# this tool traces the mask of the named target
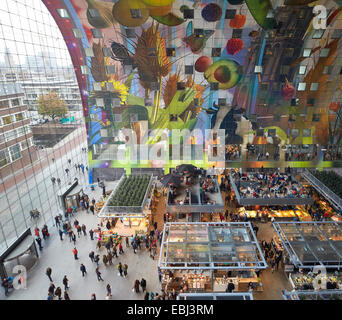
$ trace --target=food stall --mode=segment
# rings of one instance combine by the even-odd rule
[[[309,213],[307,212],[303,206],[296,206],[293,210],[275,209],[274,209],[270,207],[262,207],[258,210],[249,210],[245,207],[240,207],[238,210],[238,214],[242,217],[246,214],[248,218],[257,218],[259,212],[259,217],[263,215],[265,215],[269,218],[297,218],[302,221],[310,221],[311,217]]]
[[[250,222],[213,222],[209,223],[197,222],[177,223],[165,223],[158,266],[162,273],[162,287],[167,291],[174,290],[184,292],[225,292],[229,281],[232,280],[235,285],[235,291],[247,291],[250,283],[254,290],[262,290],[262,285],[255,272],[255,271],[268,268],[252,228]]]

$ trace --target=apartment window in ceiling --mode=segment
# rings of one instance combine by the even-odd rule
[[[280,122],[281,120],[281,115],[274,115],[274,118],[273,118],[275,122]]]
[[[102,91],[102,88],[101,83],[97,82],[95,82],[94,81],[93,86],[94,91]]]
[[[227,9],[225,15],[225,19],[234,19],[236,15],[236,9]]]
[[[94,53],[92,48],[84,48],[85,54],[87,57],[94,57]]]
[[[204,30],[202,29],[195,28],[194,31],[195,36],[198,37],[203,37],[204,35]]]
[[[288,57],[293,57],[294,52],[294,48],[285,48],[284,51],[284,57],[290,58]]]
[[[112,53],[111,48],[107,47],[103,47],[105,48],[102,48],[103,56],[106,57],[112,57]]]
[[[311,129],[303,129],[303,137],[311,137]]]
[[[176,52],[175,48],[166,48],[166,55],[169,57],[174,57],[176,56]]]
[[[300,91],[305,91],[306,87],[306,83],[300,82],[298,85],[298,86],[297,90]]]
[[[290,70],[290,66],[288,65],[281,65],[280,70],[280,74],[282,75],[286,75],[288,74]]]
[[[104,99],[102,98],[96,98],[96,105],[99,107],[104,107]]]
[[[317,31],[316,29],[312,37],[314,39],[321,39],[323,35],[325,30],[323,29],[318,29]]]
[[[129,29],[125,29],[126,34],[127,38],[135,38],[136,36],[135,30],[131,28],[127,28]]]
[[[93,18],[99,18],[101,17],[99,13],[98,9],[90,9],[88,8],[89,15]]]
[[[185,90],[185,83],[183,82],[177,82],[177,90]]]
[[[299,129],[292,129],[290,133],[293,138],[300,136],[299,135]]]
[[[322,72],[322,74],[327,75],[325,74],[330,74],[331,72],[331,68],[329,66],[325,66]]]
[[[103,37],[102,33],[100,29],[93,29],[92,27],[91,31],[93,35],[94,38],[103,38]]]
[[[120,107],[120,99],[118,98],[113,98],[112,101],[112,105],[115,107]]]
[[[72,31],[75,38],[83,38],[83,34],[81,30],[76,28],[73,28]]]
[[[193,74],[193,66],[191,65],[187,66],[185,66],[185,74]]]
[[[263,70],[262,71],[262,66],[255,66],[254,71],[254,73],[258,73],[261,74]]]
[[[311,83],[310,90],[311,91],[317,91],[319,86],[319,83]]]
[[[213,82],[215,83],[210,83],[210,89],[211,91],[215,91],[219,90],[219,83],[217,82]]]
[[[221,48],[212,48],[212,57],[220,57],[221,55]]]
[[[320,114],[313,114],[312,117],[312,122],[319,122],[320,120]]]
[[[142,14],[140,9],[130,9],[131,17],[134,19],[140,19],[142,18]]]
[[[80,66],[81,70],[81,72],[84,76],[85,75],[89,74],[89,69],[87,65],[82,65]]]
[[[122,122],[122,114],[114,114],[114,121],[117,122]]]
[[[300,66],[299,69],[299,73],[300,75],[304,75],[306,72],[306,70],[307,66]]]
[[[183,11],[183,15],[184,19],[193,19],[194,17],[194,9],[186,9]]]
[[[56,10],[58,14],[61,18],[69,18],[69,16],[67,10],[63,9],[56,9]]]
[[[218,98],[218,105],[221,106],[225,106],[226,104],[226,99],[224,98]]]
[[[18,144],[16,144],[14,145],[10,147],[9,146],[9,150],[12,161],[14,161],[20,158],[21,158],[21,154],[20,145]]]
[[[330,52],[330,48],[324,48],[320,50],[320,57],[324,57],[324,58],[328,57]]]
[[[303,50],[303,55],[301,56],[305,57],[309,57],[311,53],[312,50],[308,48],[307,48]]]
[[[106,82],[106,90],[109,91],[114,91],[114,87],[113,82]]]
[[[242,29],[233,29],[232,38],[241,38],[242,36]]]
[[[331,37],[333,39],[338,39],[342,37],[342,29],[335,29]]]
[[[111,65],[107,66],[106,65],[106,70],[107,74],[115,74],[116,73],[115,66]]]

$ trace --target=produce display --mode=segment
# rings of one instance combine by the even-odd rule
[[[147,187],[148,187],[151,176],[147,175],[129,175],[131,176],[126,176],[115,192],[111,199],[108,202],[107,206],[113,207],[118,206],[141,206],[146,192]]]
[[[115,232],[108,230],[110,231],[102,231],[101,234],[101,238],[99,238],[99,240],[104,242],[104,243],[108,241],[110,236],[112,236],[113,242],[115,244],[119,244],[121,241],[121,236],[120,236]]]

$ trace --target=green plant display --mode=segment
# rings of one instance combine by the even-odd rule
[[[342,197],[342,177],[335,173],[335,172],[328,171],[324,171],[318,172],[320,171],[317,171],[313,172],[313,175],[329,188],[333,192],[340,197]]]
[[[123,206],[141,206],[150,180],[150,175],[131,175],[125,177],[123,181],[118,188],[111,199],[108,202],[108,206],[118,207]]]

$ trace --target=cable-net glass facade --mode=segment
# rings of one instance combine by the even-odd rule
[[[51,225],[58,211],[57,194],[59,190],[75,179],[76,170],[74,165],[83,163],[87,169],[87,159],[86,152],[82,152],[86,145],[86,134],[80,93],[74,69],[66,43],[55,21],[41,0],[2,0],[0,8],[0,166],[0,240],[1,252],[8,247],[28,228],[36,225],[40,227],[44,224]],[[80,183],[87,180],[86,170],[78,176]],[[38,218],[29,213],[36,208],[40,214]]]

